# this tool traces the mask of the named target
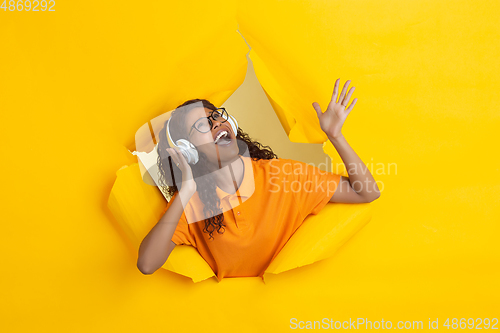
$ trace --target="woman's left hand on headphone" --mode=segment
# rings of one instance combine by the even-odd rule
[[[357,102],[357,98],[354,99],[350,105],[346,107],[350,99],[355,87],[352,87],[346,96],[346,91],[351,81],[349,80],[346,82],[339,97],[338,102],[336,102],[337,98],[340,78],[336,80],[332,97],[330,102],[325,112],[322,111],[318,103],[314,102],[312,105],[316,111],[320,124],[322,130],[327,134],[329,138],[336,138],[342,135],[341,130],[346,118]]]

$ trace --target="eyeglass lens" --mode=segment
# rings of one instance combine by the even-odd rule
[[[211,112],[211,116],[199,119],[194,125],[195,129],[196,129],[202,133],[206,133],[210,131],[212,128],[213,124],[212,119],[213,119],[222,123],[228,120],[228,114],[226,110],[222,109],[218,109],[218,110]]]

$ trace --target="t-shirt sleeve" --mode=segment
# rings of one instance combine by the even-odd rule
[[[193,236],[190,231],[187,221],[186,216],[184,211],[183,211],[175,231],[171,240],[176,244],[179,245],[183,244],[187,245],[191,245],[196,247],[196,243]],[[173,202],[174,198],[178,195],[177,191],[167,204],[166,208],[164,210],[162,215],[165,214]]]
[[[303,218],[310,214],[318,214],[321,210],[329,201],[335,192],[340,183],[341,175],[329,172],[323,171],[317,167],[300,161],[292,161],[292,169],[290,175],[290,190],[294,196],[300,212]]]

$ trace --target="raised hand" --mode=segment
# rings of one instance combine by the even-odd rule
[[[346,118],[357,102],[357,98],[354,99],[350,105],[346,107],[350,99],[355,87],[351,88],[346,97],[346,91],[351,81],[349,80],[345,83],[337,103],[338,90],[340,78],[336,80],[331,100],[325,112],[322,111],[318,103],[314,102],[312,105],[316,111],[320,124],[322,130],[331,138],[336,138],[342,135],[341,130]]]

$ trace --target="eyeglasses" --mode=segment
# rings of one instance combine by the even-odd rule
[[[218,108],[212,112],[209,117],[203,117],[197,120],[192,126],[190,130],[188,135],[190,136],[193,129],[193,128],[200,132],[201,133],[205,133],[209,132],[212,128],[213,127],[213,123],[212,119],[221,123],[223,123],[227,121],[229,117],[229,116],[225,108]]]

